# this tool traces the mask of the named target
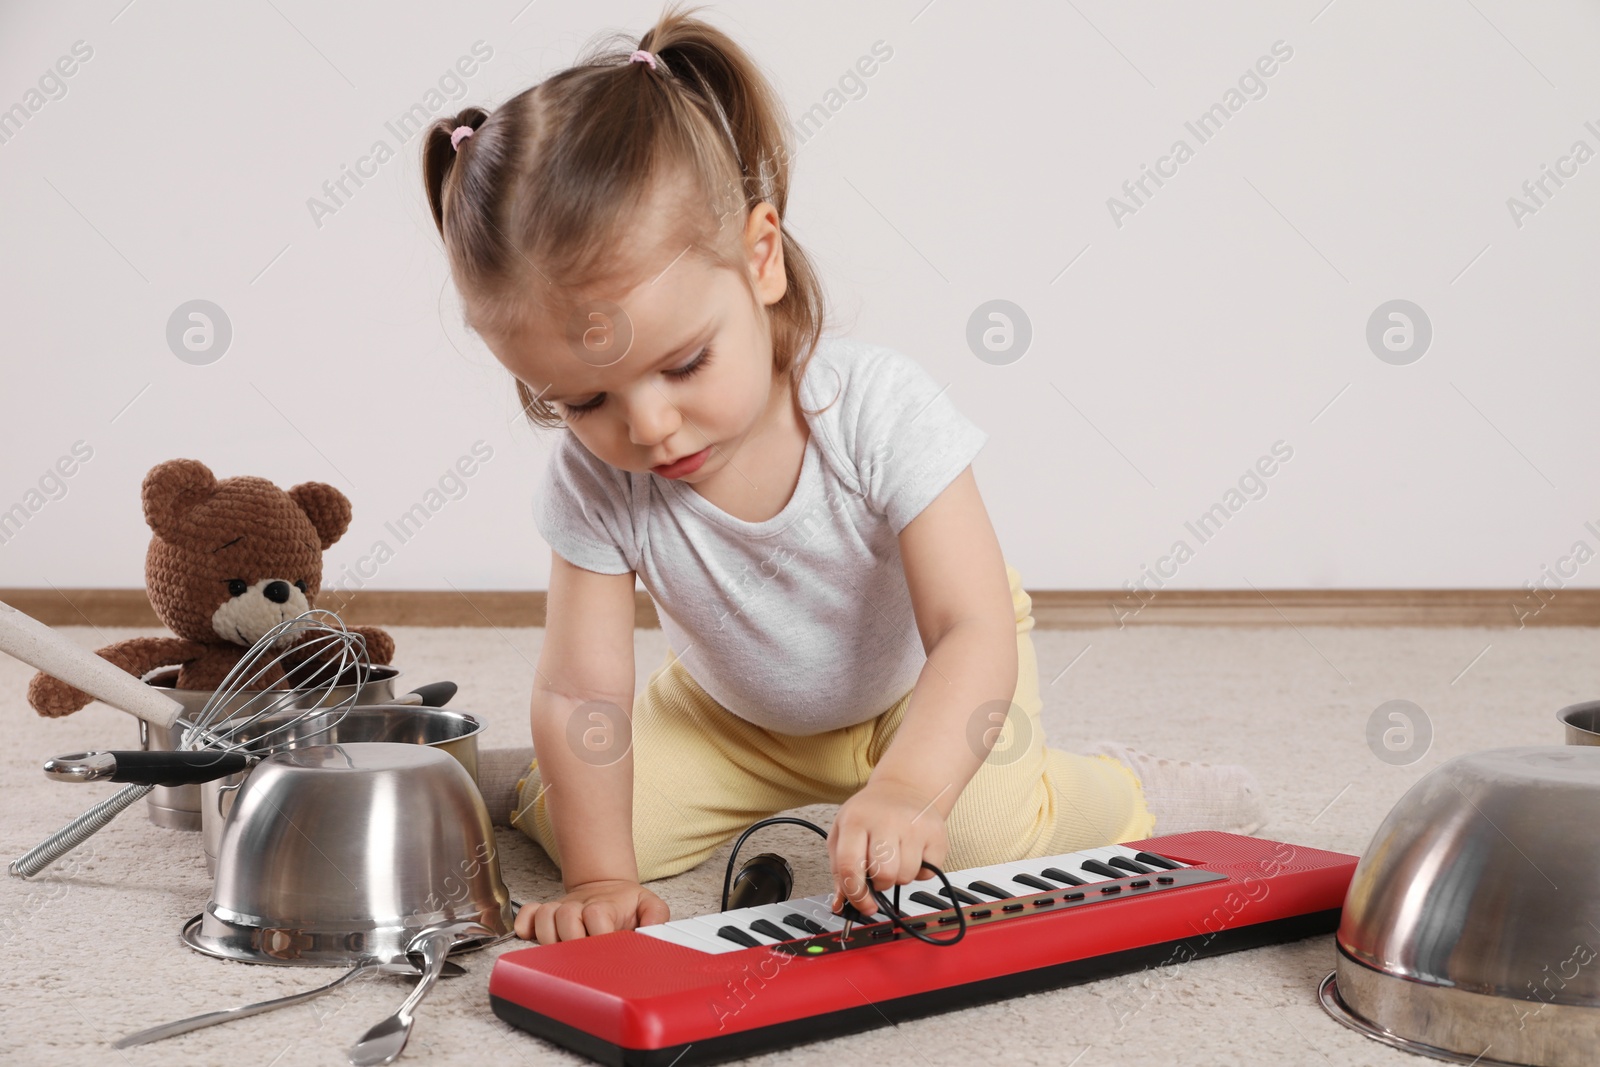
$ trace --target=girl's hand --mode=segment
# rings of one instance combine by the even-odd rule
[[[666,922],[670,916],[669,908],[658,896],[638,883],[620,879],[593,881],[577,885],[556,901],[524,905],[516,917],[515,930],[520,938],[547,944]]]
[[[897,782],[872,780],[840,807],[828,839],[831,865],[836,884],[832,910],[837,914],[847,899],[863,916],[872,916],[879,908],[868,889],[868,884],[882,891],[917,880],[924,860],[943,867],[947,846],[945,818],[929,797],[911,787]]]

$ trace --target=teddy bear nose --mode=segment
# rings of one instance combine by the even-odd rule
[[[272,602],[280,604],[286,603],[290,596],[290,587],[286,581],[271,581],[263,589],[263,595]]]

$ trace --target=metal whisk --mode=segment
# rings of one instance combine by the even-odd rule
[[[370,665],[364,636],[347,628],[336,613],[315,609],[274,626],[249,648],[208,699],[194,722],[180,717],[175,722],[184,729],[179,750],[244,754],[249,765],[286,748],[304,744],[336,727],[356,701],[357,695],[368,680]],[[25,878],[33,876],[88,839],[154,788],[151,784],[129,785],[91,808],[9,865],[12,873]],[[324,702],[340,685],[348,687],[348,695],[333,703]],[[80,766],[92,753],[68,758]],[[293,715],[282,714],[293,709],[304,709]]]

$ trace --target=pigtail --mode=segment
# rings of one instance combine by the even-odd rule
[[[746,207],[767,199],[782,213],[786,207],[788,188],[788,153],[780,101],[744,51],[720,31],[693,17],[699,8],[684,10],[670,9],[640,41],[638,47],[656,54],[672,77],[691,93],[715,126],[726,134],[734,159],[744,179]]]
[[[451,142],[453,132],[460,126],[467,126],[476,131],[489,117],[488,112],[476,107],[470,107],[451,117],[441,117],[429,127],[423,147],[422,167],[428,200],[436,226],[443,237],[448,180],[460,156],[472,151],[471,136],[461,142],[459,151]]]
[[[692,94],[713,124],[724,132],[742,179],[737,219],[742,222],[749,209],[764,201],[772,203],[781,220],[786,220],[792,158],[782,102],[748,54],[721,31],[694,17],[699,8],[684,10],[672,7],[640,41],[638,48],[654,53],[676,81]],[[797,384],[823,330],[825,310],[820,280],[808,257],[784,224],[782,238],[788,285],[785,295],[773,306],[775,354]]]

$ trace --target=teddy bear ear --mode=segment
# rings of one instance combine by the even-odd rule
[[[177,525],[185,512],[208,497],[215,489],[217,483],[212,471],[199,461],[190,459],[175,459],[158,464],[147,473],[142,485],[142,502],[147,525],[160,537],[167,539],[175,534]]]
[[[352,507],[347,497],[333,486],[324,483],[309,482],[299,484],[288,490],[288,495],[310,519],[318,533],[322,549],[326,550],[339,540],[348,528],[352,515]]]

